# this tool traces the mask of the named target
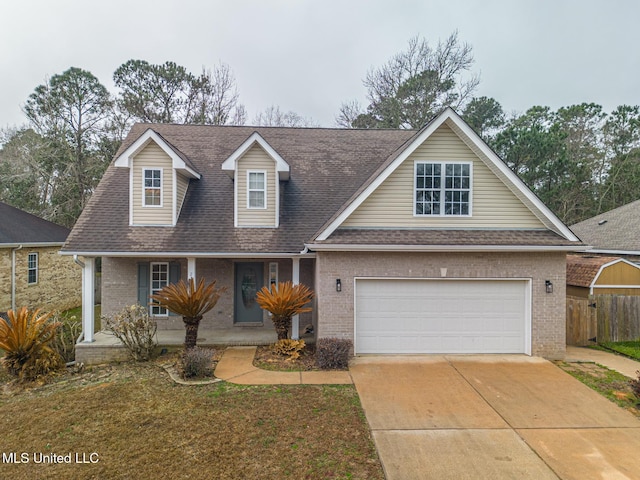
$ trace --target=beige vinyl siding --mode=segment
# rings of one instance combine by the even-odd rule
[[[260,146],[255,145],[238,160],[237,170],[235,177],[237,184],[237,226],[276,227],[276,182],[277,174],[275,170],[275,163]],[[247,171],[261,171],[266,172],[266,208],[262,209],[253,208],[251,209],[247,208]]]
[[[150,143],[134,158],[132,163],[133,177],[133,196],[132,200],[133,210],[133,225],[172,225],[173,197],[173,171],[171,158],[158,146],[154,143]],[[162,169],[162,207],[143,207],[143,169]]]
[[[183,205],[186,194],[189,184],[190,179],[180,174],[177,174],[177,213],[176,218],[179,217],[180,212]]]
[[[544,228],[543,224],[469,148],[448,126],[442,125],[393,172],[343,223],[343,227],[395,227],[478,228]],[[414,165],[416,161],[435,162],[472,162],[471,208],[472,216],[414,216]]]

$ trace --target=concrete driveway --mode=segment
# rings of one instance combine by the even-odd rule
[[[546,360],[518,355],[481,356],[357,357],[351,364],[350,371],[358,392],[388,480],[407,479],[492,479],[580,479],[640,479],[640,420],[582,384]]]

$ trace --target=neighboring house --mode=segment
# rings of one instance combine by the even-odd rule
[[[587,298],[592,295],[604,294],[613,295],[640,295],[640,266],[619,257],[586,255],[567,255],[567,295],[576,297]]]
[[[617,208],[588,219],[571,226],[570,229],[585,243],[593,247],[590,253],[609,255],[622,256],[631,261],[640,262],[640,199]]]
[[[45,220],[1,202],[0,203],[0,312],[25,306],[32,308],[42,308],[47,311],[67,309],[81,305],[81,281],[82,269],[69,257],[61,256],[59,252],[69,233],[69,229]]]
[[[255,292],[265,284],[287,280],[304,283],[316,291],[313,313],[300,320],[300,328],[313,321],[317,337],[339,337],[354,340],[354,353],[523,353],[560,359],[565,353],[565,281],[567,252],[581,248],[584,244],[538,199],[454,111],[449,108],[419,131],[169,125],[134,125],[63,247],[63,254],[83,256],[85,279],[93,278],[94,258],[102,257],[102,313],[108,315],[132,303],[148,304],[148,295],[178,278],[203,277],[230,288],[213,311],[203,319],[203,329],[239,327],[274,328],[254,300]],[[153,304],[150,309],[163,328],[183,328],[180,319]],[[92,341],[93,309],[84,309],[85,341]],[[87,280],[84,291],[86,305],[92,305],[93,288]]]

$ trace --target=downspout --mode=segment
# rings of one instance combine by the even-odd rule
[[[16,252],[22,249],[24,245],[20,245],[12,249],[12,266],[11,289],[11,308],[15,313],[16,309]]]
[[[82,268],[84,269],[85,265],[82,261],[78,259],[78,255],[74,254],[73,257],[74,262]],[[84,328],[83,328],[77,340],[76,339],[76,344],[77,344],[83,341],[84,337]],[[83,325],[82,321],[80,325]]]

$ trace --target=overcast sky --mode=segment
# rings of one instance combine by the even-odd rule
[[[521,112],[534,105],[547,105],[554,109],[582,102],[600,103],[608,113],[621,104],[640,105],[640,3],[636,0],[421,0],[222,0],[113,0],[102,2],[83,0],[0,0],[0,127],[22,124],[26,121],[21,109],[30,93],[49,76],[61,73],[73,65],[91,72],[114,94],[112,75],[117,67],[131,58],[156,63],[175,61],[195,74],[222,61],[230,66],[236,77],[241,102],[247,107],[249,119],[272,104],[310,118],[323,126],[334,126],[334,118],[343,101],[355,99],[366,105],[362,80],[369,69],[384,64],[391,56],[405,49],[410,37],[420,34],[434,44],[458,29],[459,39],[472,45],[476,62],[473,70],[482,77],[476,96],[491,96],[500,102],[506,112]]]

